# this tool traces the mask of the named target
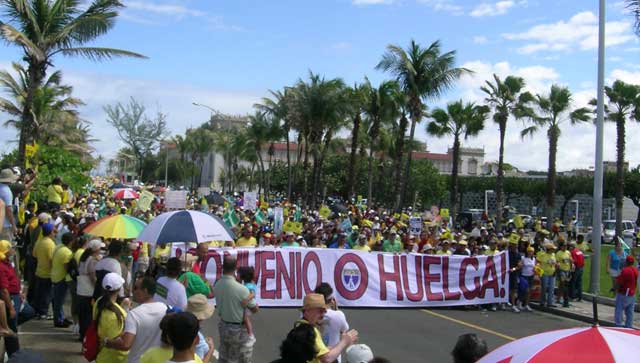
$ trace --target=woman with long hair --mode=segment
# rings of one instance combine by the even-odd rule
[[[80,257],[78,270],[77,285],[76,294],[77,292],[77,307],[80,341],[84,339],[85,334],[92,320],[92,311],[93,295],[96,282],[96,272],[95,268],[96,264],[101,258],[100,253],[105,244],[98,239],[89,241],[85,250]]]
[[[309,324],[299,324],[290,331],[280,347],[280,354],[281,358],[271,363],[290,363],[309,362],[315,359],[317,353],[315,344],[316,338],[315,332],[313,326]]]
[[[110,348],[106,345],[107,340],[115,338],[123,334],[126,311],[117,303],[118,293],[124,282],[121,276],[116,273],[109,273],[102,279],[103,296],[97,300],[94,307],[93,314],[95,320],[100,349],[96,361],[98,363],[126,363],[129,352]]]

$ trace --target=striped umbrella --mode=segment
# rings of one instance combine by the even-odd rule
[[[595,326],[594,327],[565,329],[547,332],[523,338],[504,345],[498,348],[479,360],[478,363],[528,363],[566,362],[623,363],[638,362],[640,355],[640,331],[631,329],[619,328],[607,328]]]
[[[114,194],[114,198],[117,199],[137,199],[139,198],[139,194],[135,191],[133,189],[127,188],[125,189],[121,189],[117,190]]]
[[[138,240],[148,242],[153,245],[159,243],[190,242],[233,241],[235,238],[234,234],[220,218],[201,212],[193,210],[182,210],[164,213],[158,216],[150,222],[138,237]]]
[[[130,239],[137,238],[147,224],[141,220],[131,216],[122,214],[119,214],[101,219],[93,223],[84,229],[85,232],[91,235],[105,238],[124,239]]]

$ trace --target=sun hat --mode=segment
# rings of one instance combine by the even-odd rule
[[[98,250],[105,247],[106,246],[101,240],[95,239],[88,242],[88,249],[95,250],[93,251]]]
[[[12,183],[18,180],[20,178],[13,171],[12,169],[2,169],[0,172],[0,182],[4,183],[9,182],[7,183]]]
[[[458,245],[465,246],[469,245],[468,244],[466,240],[460,240],[458,243]]]
[[[201,294],[195,294],[188,299],[186,311],[192,313],[199,320],[204,320],[208,319],[214,314],[215,308],[213,304],[209,303],[205,295]]]
[[[374,358],[373,353],[370,347],[364,344],[355,344],[346,349],[346,359],[347,363],[367,363]]]
[[[529,252],[533,252],[535,251],[534,247],[528,246],[530,247],[527,247],[526,251]]]
[[[121,289],[124,283],[124,280],[119,274],[111,272],[111,273],[106,274],[103,279],[102,284],[103,289],[109,291],[113,292]]]
[[[52,218],[50,214],[48,213],[43,212],[38,215],[38,221],[43,224],[49,222]]]
[[[304,297],[303,302],[303,306],[301,310],[313,309],[317,308],[326,309],[327,307],[324,297],[322,294],[313,293],[309,293]]]
[[[11,249],[11,244],[9,241],[5,240],[0,240],[0,260],[5,260],[7,252]]]

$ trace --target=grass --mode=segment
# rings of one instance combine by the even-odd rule
[[[605,268],[606,264],[606,258],[609,253],[614,247],[611,245],[601,245],[600,262],[600,282],[599,295],[607,297],[613,297],[614,295],[608,291],[612,286],[612,282]],[[590,275],[591,265],[594,258],[590,257],[585,260],[585,265],[583,275],[583,291],[588,292],[590,283]],[[638,256],[640,249],[634,248],[632,250],[634,256]]]

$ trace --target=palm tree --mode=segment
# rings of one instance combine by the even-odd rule
[[[484,127],[484,123],[490,110],[488,106],[479,106],[472,103],[465,103],[461,100],[456,102],[448,104],[446,110],[438,108],[433,111],[430,116],[434,120],[429,122],[426,130],[428,134],[438,137],[453,136],[453,163],[451,180],[450,201],[451,214],[455,217],[457,211],[458,203],[458,182],[460,143],[461,136],[466,139],[471,136],[476,136]]]
[[[634,14],[636,22],[635,23],[635,28],[636,34],[640,35],[640,0],[626,0],[627,5],[626,7]]]
[[[213,133],[205,127],[200,127],[198,128],[191,128],[187,129],[185,134],[186,144],[188,148],[188,151],[191,155],[192,162],[197,166],[199,171],[198,175],[197,186],[202,186],[202,180],[204,165],[204,160],[205,158],[213,148],[212,142],[213,138]],[[194,175],[192,177],[192,188],[196,184],[193,179]]]
[[[635,121],[640,121],[640,86],[628,84],[620,80],[616,80],[611,87],[605,86],[605,93],[608,99],[608,104],[604,105],[605,120],[615,123],[617,132],[616,149],[617,150],[616,163],[616,235],[622,236],[622,219],[624,192],[624,183],[625,173],[624,166],[626,142],[625,141],[626,135],[625,124],[628,118]],[[597,101],[594,98],[589,104],[597,105]]]
[[[258,192],[261,186],[263,190],[266,190],[266,176],[264,162],[262,155],[262,151],[264,147],[269,141],[270,126],[269,121],[263,112],[257,111],[253,115],[249,116],[250,124],[246,130],[247,141],[250,147],[257,157],[260,173],[260,180]]]
[[[501,231],[502,220],[504,173],[504,144],[507,126],[507,122],[510,116],[514,116],[517,120],[532,112],[529,106],[530,102],[533,101],[533,96],[528,92],[524,92],[525,82],[522,77],[508,76],[503,81],[495,74],[493,75],[495,83],[489,81],[485,81],[486,85],[480,88],[486,95],[485,101],[493,111],[493,121],[498,124],[500,137],[499,146],[499,150],[498,169],[496,183],[496,229]]]
[[[0,38],[21,48],[23,52],[23,58],[27,64],[28,91],[25,97],[21,118],[22,123],[19,137],[18,162],[23,163],[26,144],[31,140],[34,122],[32,109],[36,91],[42,85],[47,73],[48,67],[53,65],[53,61],[56,55],[79,56],[95,61],[109,59],[115,57],[129,57],[144,58],[144,56],[133,52],[118,49],[84,46],[110,31],[115,24],[118,9],[123,6],[119,0],[94,0],[87,8],[84,1],[78,0],[3,0],[0,5],[8,21],[0,23]]]
[[[422,47],[412,39],[409,47],[405,50],[395,45],[388,45],[387,50],[376,68],[392,73],[397,79],[408,99],[408,112],[411,119],[411,126],[409,138],[409,142],[413,142],[416,124],[423,118],[425,107],[424,103],[429,99],[436,98],[451,87],[463,74],[472,72],[466,69],[454,67],[456,51],[452,51],[442,54],[440,42],[436,41],[426,48]],[[404,177],[399,178],[399,187],[396,198],[395,209],[399,210],[402,205],[407,183],[410,178],[410,171],[413,152],[409,152]],[[405,129],[402,126],[399,131],[404,133]]]
[[[355,191],[357,163],[358,137],[359,139],[363,112],[367,104],[367,97],[370,93],[368,89],[369,84],[368,81],[360,85],[356,84],[352,87],[346,88],[346,105],[348,109],[347,112],[350,116],[352,125],[350,153],[350,158],[346,191],[346,199],[355,196]]]
[[[394,96],[399,93],[399,84],[395,81],[384,81],[376,88],[372,87],[367,79],[366,84],[366,90],[370,93],[367,97],[368,101],[364,111],[369,125],[367,132],[370,139],[369,149],[367,198],[370,204],[373,202],[373,159],[374,152],[378,147],[378,140],[382,129],[389,122],[396,118],[399,114],[398,105]]]
[[[556,170],[556,160],[558,144],[558,140],[561,134],[561,124],[568,119],[572,125],[581,122],[589,121],[591,111],[587,108],[579,108],[571,111],[572,97],[569,88],[556,85],[552,85],[549,96],[536,95],[533,102],[536,109],[529,115],[532,125],[520,131],[522,137],[531,136],[542,128],[547,128],[547,137],[549,141],[549,156],[546,195],[545,212],[549,226],[553,217],[555,202]]]

